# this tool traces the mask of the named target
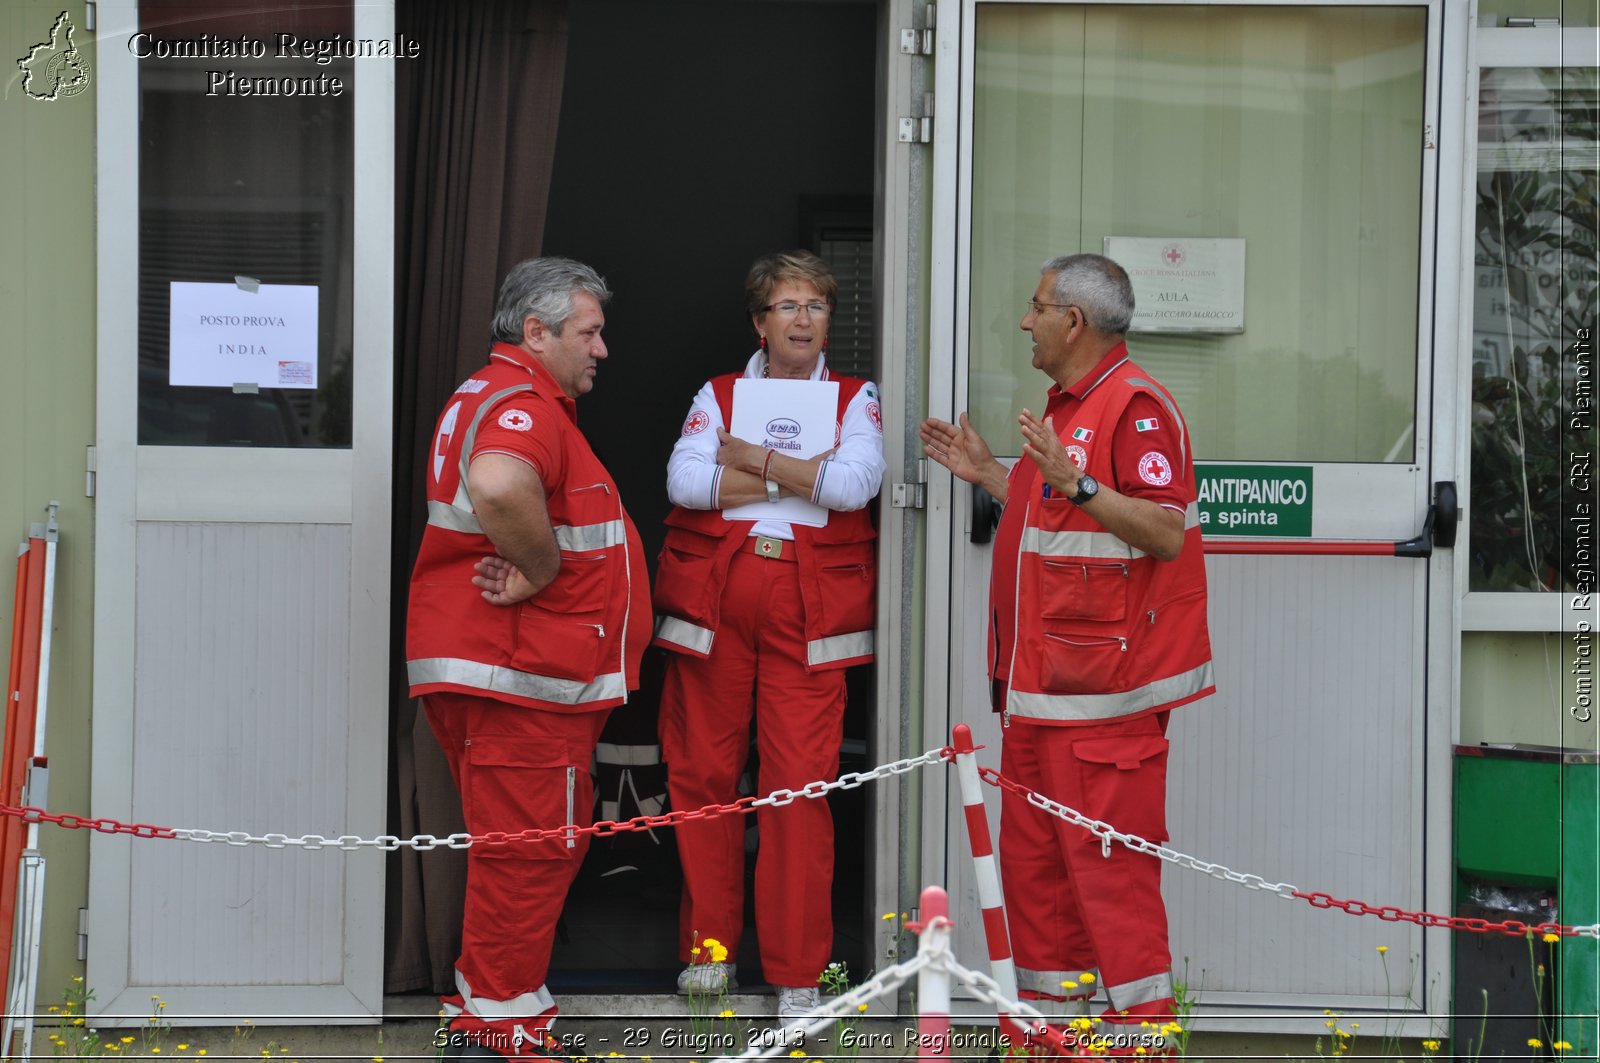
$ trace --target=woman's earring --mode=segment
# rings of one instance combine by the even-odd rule
[[[767,347],[767,339],[764,334],[760,336],[759,345],[761,350],[765,351]]]
[[[829,340],[827,336],[825,336],[822,342],[821,346],[823,351],[827,351],[829,344]]]

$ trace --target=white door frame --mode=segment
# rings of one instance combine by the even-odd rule
[[[92,807],[98,816],[135,817],[132,751],[138,738],[135,691],[136,536],[142,524],[343,525],[350,529],[347,704],[327,708],[344,714],[342,761],[325,766],[343,779],[345,806],[324,811],[332,820],[272,823],[266,829],[300,833],[379,835],[385,830],[389,675],[392,386],[394,71],[390,60],[364,59],[355,62],[353,328],[352,445],[340,450],[137,446],[139,68],[127,45],[138,24],[136,0],[101,0],[99,7],[97,242],[97,493]],[[319,932],[342,935],[342,979],[335,984],[229,984],[225,976],[202,985],[138,984],[131,975],[130,922],[152,916],[131,910],[133,846],[158,846],[176,862],[184,843],[95,834],[92,839],[87,987],[96,993],[90,1013],[97,1026],[146,1023],[154,994],[167,1002],[166,1018],[180,1025],[289,1022],[373,1022],[382,1018],[384,860],[377,851],[306,853],[317,860],[342,862],[342,912],[320,913]],[[393,39],[393,1],[353,3],[356,39]],[[160,825],[230,831],[241,824],[212,821],[212,808],[194,807],[191,822]],[[275,928],[284,935],[312,934],[309,921]]]
[[[1467,0],[1437,0],[1417,5],[1429,9],[1424,107],[1430,133],[1422,171],[1422,248],[1419,256],[1417,402],[1418,446],[1410,481],[1380,534],[1402,540],[1417,533],[1435,481],[1459,480],[1458,380],[1460,261],[1470,249],[1458,225],[1466,190],[1460,180],[1473,113],[1465,99],[1474,8]],[[964,155],[970,151],[973,32],[977,0],[941,5],[935,68],[936,91],[929,333],[933,360],[928,381],[929,413],[947,419],[966,406],[966,380],[953,363],[968,328],[967,255],[971,187]],[[1419,650],[1426,655],[1418,688],[1425,698],[1424,778],[1416,781],[1425,845],[1422,898],[1429,911],[1448,912],[1452,903],[1450,771],[1458,702],[1459,602],[1455,593],[1455,551],[1436,548],[1420,593],[1429,617]],[[962,688],[955,651],[946,652],[939,635],[956,614],[961,593],[961,557],[970,489],[935,469],[927,486],[928,575],[925,610],[928,638],[923,677],[929,723],[924,745],[939,738],[941,709],[953,720],[984,708],[957,705]],[[966,854],[957,802],[942,788],[930,788],[923,803],[926,878],[946,875]],[[1429,995],[1420,1012],[1394,1024],[1411,1037],[1435,1033],[1425,1014],[1448,1003],[1429,987],[1448,989],[1449,933],[1422,931],[1419,983]],[[1323,1015],[1259,1015],[1247,1022],[1219,1018],[1205,1028],[1324,1034]],[[1319,481],[1333,494],[1347,487],[1372,487],[1371,468],[1349,467],[1325,480],[1319,466]],[[1367,539],[1347,517],[1318,512],[1318,537]],[[1263,0],[1242,0],[1259,6],[1326,6],[1319,3],[1274,4]],[[1245,868],[1240,871],[1289,874],[1292,868]],[[950,825],[944,837],[934,825]],[[1338,916],[1308,912],[1313,919]]]

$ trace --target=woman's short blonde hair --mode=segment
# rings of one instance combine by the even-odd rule
[[[794,250],[767,254],[757,259],[752,266],[746,280],[747,309],[751,313],[760,313],[770,304],[772,291],[782,282],[803,282],[812,284],[832,307],[836,302],[838,282],[831,268],[825,260],[810,251]]]

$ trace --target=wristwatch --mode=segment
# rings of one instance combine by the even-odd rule
[[[1095,498],[1099,490],[1099,484],[1091,475],[1083,474],[1077,482],[1077,493],[1069,498],[1071,502],[1081,506]]]
[[[778,483],[770,479],[765,479],[764,484],[768,503],[775,503],[779,501],[780,496]]]

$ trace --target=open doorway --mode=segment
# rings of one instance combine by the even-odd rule
[[[661,2],[657,0],[587,0],[571,7],[569,46],[543,253],[575,257],[597,267],[617,293],[607,313],[608,359],[595,390],[579,407],[581,426],[616,479],[653,564],[664,534],[666,461],[694,393],[710,376],[739,368],[756,346],[742,300],[744,274],[757,254],[785,248],[808,247],[832,261],[842,283],[828,363],[843,372],[875,378],[871,286],[877,4],[870,2]],[[592,848],[568,902],[549,980],[554,991],[670,991],[678,965],[674,948],[681,878],[671,831],[601,839]],[[653,752],[663,660],[651,650],[640,695],[614,713],[602,745],[599,789],[603,815],[634,816],[664,793],[664,773]],[[835,957],[862,973],[868,932],[865,803],[859,789],[835,796]],[[874,684],[867,668],[850,675],[842,770],[864,768]],[[748,910],[754,888],[747,882],[747,930],[739,959],[742,985],[760,982],[759,946]]]

